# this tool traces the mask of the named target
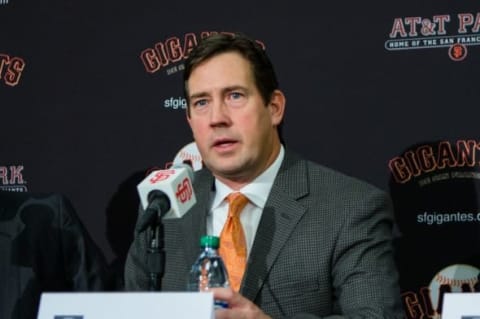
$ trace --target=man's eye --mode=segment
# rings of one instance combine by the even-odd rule
[[[246,103],[247,99],[245,93],[236,91],[234,92],[230,92],[227,97],[226,101],[227,105],[234,107],[238,107],[242,106]]]
[[[230,95],[231,98],[234,99],[238,99],[242,97],[243,95],[241,93],[237,92],[232,92]]]
[[[207,105],[207,100],[205,99],[200,99],[202,100],[198,100],[193,103],[194,107],[202,107],[206,105]]]

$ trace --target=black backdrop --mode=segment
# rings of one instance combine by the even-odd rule
[[[478,196],[480,138],[477,125],[479,115],[480,7],[475,1],[399,1],[394,3],[343,1],[320,3],[308,1],[262,3],[248,0],[239,3],[184,1],[171,2],[140,0],[134,2],[49,0],[41,1],[8,0],[0,4],[0,187],[11,191],[62,192],[71,199],[81,218],[109,261],[120,265],[131,240],[138,199],[134,188],[149,168],[170,163],[181,148],[192,141],[182,106],[181,71],[188,48],[204,35],[214,32],[242,31],[262,42],[277,68],[280,84],[288,99],[284,135],[288,146],[311,159],[367,181],[391,193],[399,222],[397,254],[407,318],[434,317],[441,309],[437,306],[439,291],[474,291],[473,274],[478,273],[480,244]]]

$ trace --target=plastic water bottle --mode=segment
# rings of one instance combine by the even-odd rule
[[[228,274],[222,258],[218,253],[219,241],[220,243],[219,237],[213,236],[202,236],[200,242],[201,252],[195,263],[192,266],[189,276],[187,287],[187,291],[209,291],[210,288],[221,287],[229,287]],[[215,300],[215,307],[228,308],[228,303],[219,300]]]

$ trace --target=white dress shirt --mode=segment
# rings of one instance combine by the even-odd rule
[[[251,182],[238,191],[244,194],[249,200],[249,202],[241,213],[240,218],[245,234],[247,245],[247,259],[251,250],[255,236],[261,217],[265,205],[275,178],[278,172],[284,157],[284,149],[282,144],[279,154],[273,163],[260,175]],[[226,196],[235,191],[231,189],[219,180],[215,178],[215,192],[209,213],[207,217],[207,233],[215,236],[219,236],[227,219],[228,209],[228,203],[226,200]]]

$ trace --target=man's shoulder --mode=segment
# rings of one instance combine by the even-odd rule
[[[377,192],[383,192],[382,190],[370,183],[357,177],[353,176],[341,171],[314,161],[306,158],[292,151],[287,152],[286,160],[299,167],[304,167],[299,170],[303,170],[305,174],[306,180],[311,186],[321,186],[322,189],[328,188],[333,189],[338,189],[344,192],[348,191]]]

